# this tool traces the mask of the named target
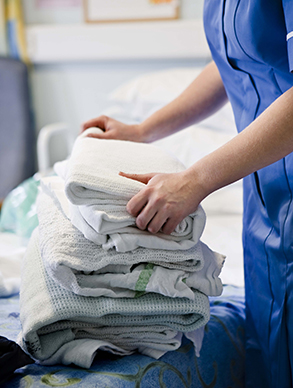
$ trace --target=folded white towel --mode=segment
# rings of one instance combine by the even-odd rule
[[[51,211],[52,204],[47,212],[47,206],[40,206],[40,203],[45,197],[38,198],[37,205],[39,218],[42,217],[41,228],[44,222],[45,227],[43,235],[45,240],[47,235],[46,228],[50,225],[54,225],[55,231],[51,232],[60,237],[55,241],[50,238],[46,239],[46,244],[52,244],[54,249],[58,249],[55,256],[62,257],[62,263],[69,266],[74,263],[82,262],[82,264],[76,264],[85,271],[89,271],[98,270],[110,264],[119,265],[125,264],[130,265],[149,261],[147,253],[151,253],[154,260],[152,263],[167,267],[191,271],[196,271],[201,269],[204,264],[201,249],[201,245],[197,244],[188,250],[182,250],[179,255],[175,251],[138,248],[129,252],[117,252],[113,249],[107,250],[100,249],[94,244],[95,249],[94,254],[88,255],[87,260],[81,260],[77,261],[79,256],[85,256],[83,244],[87,241],[72,224],[70,219],[68,218],[69,202],[64,194],[64,185],[58,177],[50,177],[41,179],[40,192],[42,191],[52,199],[55,205],[53,208],[54,212]],[[70,245],[74,246],[74,255],[62,255],[63,250],[62,246],[67,239]],[[81,239],[82,243],[78,245],[74,243],[76,232],[79,236],[78,239]],[[62,230],[68,231],[64,234]]]
[[[160,232],[154,235],[138,229],[135,224],[135,219],[126,210],[126,203],[145,186],[143,183],[120,176],[119,171],[138,174],[154,172],[163,173],[181,172],[185,169],[181,162],[169,154],[154,145],[115,140],[103,140],[86,137],[84,133],[76,140],[69,160],[57,163],[54,168],[57,174],[65,180],[65,192],[71,203],[69,211],[72,223],[89,239],[97,244],[102,244],[105,250],[115,247],[117,251],[123,252],[130,251],[140,246],[153,249],[180,250],[188,249],[197,244],[204,228],[205,222],[205,214],[201,206],[192,214],[182,221],[170,236]]]
[[[83,367],[88,367],[97,348],[107,349],[120,354],[128,354],[140,348],[141,337],[144,343],[143,348],[156,350],[161,354],[180,345],[177,332],[193,332],[206,324],[209,318],[209,302],[207,296],[199,292],[195,292],[197,296],[193,302],[185,298],[170,298],[155,294],[146,294],[138,298],[130,299],[122,298],[118,299],[105,297],[91,298],[77,295],[56,284],[51,277],[47,274],[43,264],[39,247],[39,241],[38,228],[32,236],[24,259],[20,300],[20,317],[22,325],[22,331],[19,338],[19,342],[23,349],[35,359],[50,364],[57,362],[74,362]],[[73,350],[76,346],[85,342],[80,341],[85,337],[89,340],[87,336],[95,338],[90,343],[91,353],[87,354],[90,346],[80,346],[78,361]],[[125,328],[117,339],[120,328]],[[200,343],[201,330],[197,343]],[[105,333],[108,341],[104,340]],[[116,337],[119,345],[115,344]]]
[[[105,250],[85,238],[71,223],[66,217],[62,210],[59,200],[61,200],[65,209],[67,199],[58,184],[60,179],[56,176],[42,179],[37,208],[38,212],[42,257],[46,268],[51,277],[65,288],[81,295],[90,296],[105,296],[118,298],[125,297],[133,297],[142,292],[153,292],[172,297],[184,297],[194,300],[194,288],[210,296],[220,295],[222,291],[222,283],[218,276],[222,268],[224,257],[211,251],[206,245],[200,242],[188,250],[180,251],[172,251],[138,248],[132,252],[121,253],[114,250]]]

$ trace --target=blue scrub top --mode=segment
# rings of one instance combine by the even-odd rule
[[[291,154],[283,159],[244,178],[244,202],[243,235],[246,299],[246,386],[255,388],[268,387],[292,387],[293,361],[293,213],[292,204],[293,182],[293,155]],[[293,9],[293,0],[205,0],[204,13],[204,22],[207,38],[213,58],[218,67],[234,112],[237,128],[239,133],[256,118],[276,99],[293,86]]]

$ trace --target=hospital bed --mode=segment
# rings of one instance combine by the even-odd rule
[[[242,213],[242,184],[238,182],[209,196],[202,204],[207,216],[207,221],[202,240],[212,249],[225,255],[226,260],[221,276],[224,287],[223,296],[210,298],[211,308],[211,319],[205,328],[205,335],[200,357],[195,357],[190,341],[186,340],[177,351],[169,352],[158,360],[139,354],[123,357],[114,356],[106,353],[99,352],[90,370],[86,370],[70,365],[43,366],[34,364],[18,369],[11,380],[3,384],[3,388],[14,387],[55,387],[59,386],[88,387],[159,388],[242,387],[244,379],[244,301],[241,235]],[[202,68],[175,68],[170,70],[148,73],[119,86],[108,96],[109,106],[103,113],[122,121],[130,123],[139,122],[177,96],[193,79]],[[188,167],[198,159],[217,148],[236,135],[231,106],[227,105],[216,114],[199,125],[189,127],[178,133],[156,142],[156,145],[171,152]],[[14,275],[14,285],[17,290],[21,258],[25,250],[27,239],[34,225],[28,223],[21,229],[16,226],[24,223],[25,217],[32,219],[35,211],[34,193],[24,215],[22,211],[14,213],[14,225],[10,228],[1,221],[2,232],[0,236],[0,269],[5,278]],[[27,183],[35,188],[38,184],[39,176],[48,174],[54,162],[54,153],[50,147],[52,137],[58,137],[64,144],[64,154],[58,157],[66,157],[72,145],[72,132],[66,123],[57,123],[45,127],[40,131],[38,142],[39,173]],[[18,293],[0,298],[0,335],[15,341],[20,329],[18,295]],[[23,187],[18,187],[19,193],[12,191],[10,201],[23,193]]]

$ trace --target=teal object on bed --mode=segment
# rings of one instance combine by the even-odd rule
[[[38,192],[39,181],[38,174],[35,174],[34,176],[25,180],[8,194],[3,202],[0,215],[0,232],[6,232],[13,233],[22,238],[28,241],[33,231],[38,225],[38,219],[36,209],[36,200]]]
[[[210,298],[211,310],[211,318],[205,328],[205,335],[200,357],[195,357],[193,346],[190,341],[185,339],[181,347],[176,351],[166,353],[162,358],[158,360],[139,354],[122,357],[115,356],[102,352],[98,354],[91,368],[86,370],[73,366],[56,365],[49,367],[33,364],[17,370],[13,378],[3,385],[3,388],[23,387],[57,387],[116,388],[231,388],[244,387],[244,322],[245,318],[244,305],[244,289],[231,286],[224,286],[223,296]],[[0,299],[0,334],[15,341],[20,330],[18,296]]]

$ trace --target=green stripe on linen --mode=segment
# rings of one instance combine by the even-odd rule
[[[145,268],[146,269],[142,270],[136,283],[135,288],[136,291],[135,298],[142,296],[145,292],[147,285],[151,276],[153,272],[154,264],[150,263],[148,263]]]

